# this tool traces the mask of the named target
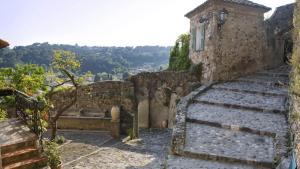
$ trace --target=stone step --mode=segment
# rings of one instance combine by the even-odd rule
[[[43,157],[37,157],[35,158],[34,158],[26,160],[16,163],[3,167],[3,169],[37,169],[45,167],[47,164],[47,158]]]
[[[213,88],[218,89],[230,90],[231,91],[246,92],[255,94],[270,95],[276,95],[274,96],[281,95],[287,95],[288,91],[288,89],[279,87],[271,86],[263,84],[258,84],[246,82],[228,82],[226,83],[218,84],[213,86]]]
[[[244,164],[238,163],[230,163],[214,161],[197,159],[182,157],[171,155],[169,155],[167,159],[166,166],[167,169],[271,169],[269,168],[261,167]]]
[[[250,76],[242,77],[236,80],[238,81],[254,83],[263,84],[279,86],[284,86],[289,84],[289,78],[285,77],[274,77],[266,76],[256,75],[252,75]]]
[[[275,69],[267,70],[263,71],[263,72],[270,73],[283,73],[287,74],[287,73],[291,72],[292,68],[291,70],[291,66],[287,65],[283,65],[285,66],[281,66]]]
[[[228,128],[264,135],[268,135],[274,137],[277,135],[285,135],[287,132],[287,125],[286,127],[287,121],[285,115],[281,114],[267,113],[249,110],[245,110],[213,105],[203,104],[193,104],[188,107],[187,117],[187,121],[191,122],[195,122],[199,123]]]
[[[274,163],[273,163],[275,156],[275,143],[274,138],[266,136],[261,136],[256,134],[252,134],[239,131],[233,131],[231,130],[204,125],[186,122],[186,133],[184,153],[185,156],[195,158],[199,158],[205,160],[212,160],[226,162],[237,162],[241,163],[267,167],[273,167]]]
[[[0,123],[0,146],[4,144],[11,144],[14,142],[24,141],[24,139],[27,140],[36,137],[36,135],[30,131],[30,130],[27,125],[24,124],[20,121],[16,119],[11,119],[13,120],[8,120],[1,122]]]
[[[263,111],[277,113],[286,113],[285,103],[286,101],[286,97],[278,96],[267,96],[256,94],[241,92],[230,91],[214,89],[208,91],[201,95],[197,97],[196,96],[195,102],[197,102],[215,105],[221,105],[227,107],[232,107],[236,108],[254,110],[259,111]]]
[[[13,119],[8,119],[0,122],[0,129],[4,129],[3,128],[8,126],[11,125],[16,125],[17,124],[18,125],[23,123],[19,120],[15,118],[11,118]]]
[[[1,145],[1,154],[4,155],[8,153],[14,152],[20,150],[27,148],[34,147],[36,147],[37,141],[37,137],[33,137],[31,138],[27,138],[27,140],[24,139],[23,141],[13,142],[9,142],[11,143]]]
[[[276,77],[282,77],[289,78],[289,75],[291,75],[287,72],[271,72],[265,71],[263,72],[259,72],[255,74],[263,76]]]
[[[34,157],[38,157],[39,153],[39,150],[34,147],[31,147],[27,148],[12,152],[8,153],[2,155],[2,165],[5,166],[22,161],[33,158]]]

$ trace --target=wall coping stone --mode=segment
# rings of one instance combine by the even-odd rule
[[[175,125],[173,129],[171,146],[171,150],[173,154],[181,155],[184,154],[183,150],[185,142],[186,127],[187,111],[188,105],[191,104],[194,98],[210,89],[215,83],[211,83],[207,85],[204,85],[195,90],[188,95],[180,99],[179,103],[177,105],[177,110],[175,120]]]

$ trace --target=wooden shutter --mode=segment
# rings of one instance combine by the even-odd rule
[[[200,51],[201,49],[201,30],[199,26],[198,26],[196,30],[196,51]]]
[[[192,36],[191,41],[192,39],[192,50],[195,51],[196,49],[196,29],[194,28],[192,28],[191,32]]]
[[[200,42],[200,50],[203,51],[205,46],[205,25],[206,24],[202,23],[200,25],[200,40],[199,38]]]

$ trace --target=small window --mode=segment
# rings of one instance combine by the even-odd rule
[[[200,26],[197,27],[192,29],[192,49],[195,51],[203,51],[205,46],[205,25],[204,23],[200,23]]]

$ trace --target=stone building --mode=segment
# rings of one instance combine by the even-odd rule
[[[294,11],[295,3],[291,3],[293,4],[288,4],[283,6],[277,7],[277,8],[272,16],[268,19],[265,22],[267,37],[267,44],[265,52],[265,57],[264,63],[266,63],[266,68],[270,68],[275,67],[282,64],[290,59],[292,53],[293,47],[293,32],[294,28],[293,23],[293,15]]]
[[[190,19],[190,31],[192,36],[190,46],[190,58],[194,64],[202,63],[203,65],[202,79],[204,83],[223,80],[229,80],[244,74],[248,74],[263,69],[264,51],[264,46],[266,46],[266,35],[264,27],[264,13],[270,10],[268,7],[245,0],[208,0],[190,12],[186,14],[186,17]]]

